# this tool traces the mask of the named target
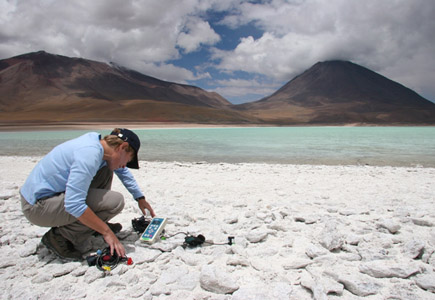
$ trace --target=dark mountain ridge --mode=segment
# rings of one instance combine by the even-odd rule
[[[265,120],[288,123],[354,123],[435,123],[435,104],[425,99],[406,87],[366,68],[347,61],[327,61],[317,63],[312,67],[286,84],[273,94],[258,101],[240,105],[236,108],[244,111],[248,111]]]

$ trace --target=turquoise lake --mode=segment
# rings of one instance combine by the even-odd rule
[[[179,129],[135,129],[142,143],[139,155],[140,160],[156,161],[250,163],[266,163],[348,165],[408,166],[435,167],[435,127],[262,127],[258,128],[211,128]],[[58,131],[0,132],[0,155],[41,156],[47,153],[56,145],[90,131],[100,132],[103,136],[111,132],[107,130],[66,130]]]

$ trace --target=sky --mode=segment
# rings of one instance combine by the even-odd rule
[[[347,60],[364,66],[412,89],[427,99],[435,102],[435,0],[271,0],[265,1],[225,0],[51,0],[0,0],[0,59],[42,50],[50,53],[114,63],[163,80],[197,86],[218,93],[234,104],[255,101],[270,95],[289,81],[320,61],[335,60]]]

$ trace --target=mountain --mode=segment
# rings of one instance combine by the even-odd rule
[[[423,98],[413,91],[362,66],[346,61],[327,61],[317,63],[309,69],[289,82],[272,95],[255,102],[238,105],[237,109],[251,114],[268,122],[284,124],[332,124],[355,123],[388,124],[435,124],[435,104]]]
[[[27,121],[32,122],[87,121],[138,121],[228,123],[234,123],[257,122],[256,118],[231,109],[231,103],[216,93],[208,92],[200,88],[192,86],[163,81],[120,66],[78,58],[72,58],[48,53],[41,51],[0,60],[0,121],[7,122]]]
[[[372,71],[356,64],[345,61],[333,61],[319,62],[306,71],[289,82],[272,95],[258,101],[239,105],[233,105],[217,93],[209,92],[197,87],[163,81],[120,66],[79,58],[72,58],[40,51],[0,60],[0,123],[15,124],[19,122],[31,123],[86,122],[178,122],[228,124],[279,124],[283,125],[304,124],[347,124],[351,123],[388,125],[393,124],[435,124],[435,104],[423,98],[411,90]]]

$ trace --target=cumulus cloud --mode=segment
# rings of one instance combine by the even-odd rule
[[[210,27],[209,23],[202,20],[198,18],[195,18],[188,21],[185,27],[185,31],[181,32],[178,37],[177,41],[177,45],[182,48],[187,53],[198,50],[201,44],[208,45],[213,45],[220,41],[220,36]]]
[[[313,38],[293,34],[289,34],[283,37],[277,37],[270,33],[265,33],[262,37],[256,40],[252,37],[242,38],[240,43],[234,50],[228,51],[224,51],[215,49],[212,58],[220,61],[217,67],[225,71],[242,71],[261,74],[280,80],[290,80],[291,76],[304,69],[310,64],[312,56],[316,50],[312,48]]]
[[[155,77],[165,81],[174,82],[185,84],[188,84],[189,81],[194,81],[202,79],[211,79],[209,72],[195,73],[187,69],[178,67],[172,64],[158,63],[142,63],[139,65],[131,64],[127,61],[121,65],[148,75],[151,74]]]

